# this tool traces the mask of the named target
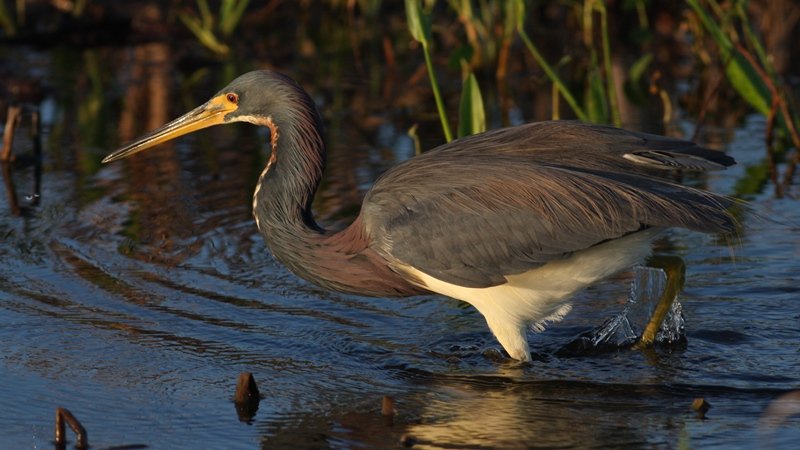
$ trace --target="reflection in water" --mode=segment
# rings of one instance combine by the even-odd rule
[[[9,210],[12,216],[19,216],[21,212],[15,186],[12,177],[12,171],[11,164],[5,161],[0,161],[0,170],[2,171],[1,175],[4,183]]]
[[[541,386],[535,384],[511,385],[505,388],[473,386],[469,384],[451,385],[445,398],[432,403],[428,412],[423,411],[422,423],[408,426],[407,433],[419,443],[414,448],[486,448],[488,443],[497,448],[517,448],[529,446],[544,448],[592,448],[605,446],[611,439],[619,445],[623,443],[629,446],[649,444],[648,431],[637,418],[641,404],[637,397],[646,392],[630,392],[630,398],[605,387],[596,392],[591,386],[555,383]]]
[[[701,394],[726,399],[725,409],[737,409],[745,417],[754,417],[765,400],[777,395],[777,391],[733,390],[722,387],[649,384],[631,374],[635,384],[620,384],[541,379],[526,369],[506,368],[491,376],[437,374],[412,371],[403,374],[415,385],[398,400],[398,413],[390,423],[380,414],[379,397],[371,395],[372,405],[365,404],[363,397],[351,395],[348,404],[321,412],[294,414],[262,421],[263,433],[262,448],[356,447],[387,448],[403,445],[427,449],[535,448],[630,448],[671,447],[679,441],[689,441],[701,435],[710,446],[721,445],[727,449],[734,442],[726,425],[719,423],[721,411],[712,412],[708,422],[698,418],[690,408],[693,397]],[[745,442],[753,446],[752,433]],[[783,436],[776,442],[787,442]]]
[[[225,149],[219,152],[219,176],[209,178],[203,153],[172,151],[182,168],[177,175],[191,193],[176,208],[194,215],[188,233],[179,219],[161,222],[166,238],[195,245],[166,261],[155,235],[141,241],[133,255],[125,252],[132,211],[153,205],[149,197],[131,198],[137,182],[111,167],[81,185],[86,189],[108,186],[99,199],[81,209],[71,200],[76,185],[53,189],[70,176],[50,171],[40,215],[27,228],[14,218],[0,217],[0,336],[3,341],[0,376],[0,425],[19,447],[31,441],[32,424],[47,424],[45,438],[50,439],[53,406],[63,404],[79,416],[99,447],[135,441],[169,449],[189,446],[287,448],[306,447],[383,448],[396,445],[404,434],[414,437],[422,448],[565,446],[584,447],[669,447],[683,439],[709,446],[754,444],[755,421],[767,404],[797,383],[797,318],[792,315],[797,293],[795,256],[798,242],[769,222],[751,227],[735,262],[728,260],[726,244],[690,234],[674,233],[670,251],[685,254],[691,275],[682,299],[689,345],[646,354],[631,350],[561,355],[557,349],[624,309],[627,298],[624,279],[597,287],[576,299],[575,314],[535,338],[534,348],[542,357],[530,366],[511,366],[483,355],[494,344],[478,314],[439,297],[424,297],[399,301],[350,297],[327,293],[296,279],[269,257],[249,215],[251,186]],[[246,426],[231,409],[232,380],[244,370],[256,375],[263,398]],[[694,397],[705,397],[715,406],[706,422],[697,421],[688,407]],[[395,396],[397,413],[389,426],[379,412],[383,395]],[[260,151],[256,139],[246,134],[230,146],[247,155]],[[780,443],[797,436],[791,417],[771,435]],[[772,216],[799,219],[797,211],[777,203]],[[129,424],[124,430],[108,429],[103,423]],[[131,195],[116,192],[121,183]]]
[[[126,168],[126,174],[128,191],[125,197],[133,208],[130,212],[124,231],[132,246],[157,244],[156,252],[147,257],[157,257],[167,263],[175,252],[195,252],[199,245],[191,245],[188,239],[193,237],[191,219],[186,210],[184,200],[189,194],[182,178],[180,163],[173,145],[165,145],[146,157],[133,159]],[[171,48],[165,43],[148,43],[135,48],[128,64],[131,68],[119,125],[121,140],[128,141],[138,134],[148,131],[169,120],[171,111],[169,100],[174,97],[168,94],[173,88]],[[157,15],[161,12],[156,6],[150,5],[144,9],[144,15]],[[136,122],[143,117],[144,122]]]
[[[770,447],[779,448],[781,439],[786,439],[781,435],[781,430],[785,427],[796,427],[796,423],[800,417],[800,391],[796,390],[781,395],[770,403],[764,411],[759,421],[759,432],[763,444],[765,448]]]
[[[0,147],[0,176],[3,180],[9,209],[12,216],[20,216],[26,206],[34,207],[39,204],[41,192],[42,156],[41,120],[38,105],[41,100],[41,95],[38,91],[23,97],[27,101],[25,105],[15,104],[9,105],[6,112],[6,122],[3,130],[2,147]],[[13,176],[14,168],[22,168],[26,166],[33,166],[32,184],[30,194],[25,195],[26,205],[21,207]],[[19,131],[23,120],[27,115],[29,119],[30,133],[30,139],[33,149],[32,155],[25,153],[15,154],[14,149],[14,143],[15,137]],[[31,104],[31,100],[38,104]]]

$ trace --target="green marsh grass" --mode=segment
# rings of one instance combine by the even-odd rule
[[[419,0],[405,0],[406,16],[410,33],[413,38],[422,45],[424,55],[429,77],[432,87],[436,104],[446,141],[448,142],[452,141],[452,133],[450,128],[446,110],[437,81],[430,48],[431,34],[430,14],[422,11]]]
[[[735,0],[723,6],[715,0],[685,0],[718,48],[726,79],[742,99],[755,110],[767,117],[768,121],[766,136],[770,177],[773,182],[776,196],[782,197],[792,184],[794,175],[800,160],[800,138],[797,112],[787,99],[790,97],[772,62],[764,49],[764,45],[753,29],[746,11],[746,0]],[[789,158],[783,176],[778,173],[778,157],[775,153],[773,145],[776,127],[780,130],[780,134],[795,148],[793,155]]]
[[[207,0],[195,0],[199,14],[180,13],[178,17],[193,34],[201,44],[220,57],[228,56],[230,49],[223,41],[231,36],[239,24],[250,0],[222,0],[217,16],[212,13]],[[220,34],[221,38],[216,35]]]

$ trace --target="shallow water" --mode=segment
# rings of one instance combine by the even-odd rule
[[[767,192],[749,197],[760,217],[746,216],[740,244],[733,247],[711,236],[675,230],[658,243],[658,252],[682,256],[687,264],[687,284],[680,298],[686,320],[686,344],[649,353],[625,349],[593,355],[558,352],[576,337],[595,328],[624,308],[631,276],[607,281],[580,294],[568,319],[531,339],[537,362],[522,367],[496,357],[498,347],[477,311],[455,301],[435,296],[394,300],[362,298],[327,292],[296,278],[269,256],[250,215],[251,193],[263,162],[263,134],[245,126],[210,130],[132,160],[101,167],[97,162],[125,138],[115,106],[123,94],[105,92],[98,130],[79,126],[81,102],[65,102],[59,93],[47,96],[42,107],[45,138],[41,204],[20,217],[11,216],[5,195],[0,205],[0,448],[46,448],[52,446],[54,409],[59,405],[70,409],[87,428],[91,447],[142,446],[149,448],[382,448],[398,446],[402,436],[412,436],[417,448],[721,448],[786,447],[800,440],[800,420],[796,415],[783,421],[765,412],[773,401],[800,388],[800,240],[800,204],[795,200],[774,200]],[[381,171],[414,153],[402,117],[383,118],[376,127],[357,129],[322,97],[331,145],[331,167],[316,209],[331,223],[351,216],[363,190]],[[749,166],[762,163],[764,121],[754,116],[734,132],[726,150],[742,164],[693,182],[723,193],[733,193]],[[238,373],[252,371],[264,396],[254,417],[242,422],[231,399]],[[31,193],[33,167],[17,167],[12,176],[22,200]],[[212,85],[185,102],[170,96],[172,116],[217,90]],[[398,412],[391,424],[379,412],[383,395],[395,397]],[[704,421],[689,408],[696,397],[705,397],[713,407]],[[32,72],[50,57],[23,51]],[[55,75],[48,81],[61,87],[72,81]],[[17,148],[30,148],[30,140],[21,134]]]

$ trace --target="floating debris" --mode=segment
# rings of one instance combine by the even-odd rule
[[[395,402],[392,396],[385,395],[382,400],[381,409],[381,414],[383,418],[384,425],[389,426],[394,425],[394,417],[396,412],[395,407]]]
[[[245,402],[253,400],[253,399],[260,400],[260,393],[259,391],[253,375],[249,372],[242,372],[238,377],[236,390],[234,400],[236,402]]]
[[[55,444],[58,446],[66,446],[66,436],[64,423],[65,421],[76,435],[76,443],[75,447],[79,449],[88,449],[88,434],[83,426],[68,409],[60,407],[56,408]]]
[[[258,409],[261,397],[260,393],[253,375],[249,372],[242,372],[237,379],[237,385],[234,397],[234,402],[239,420],[247,423],[251,422]]]
[[[709,403],[703,398],[695,398],[691,406],[692,409],[697,412],[698,418],[702,419],[706,419],[706,414],[711,407],[710,403]]]
[[[392,416],[395,414],[394,399],[392,396],[384,395],[382,401],[381,414],[384,416]]]
[[[7,119],[3,134],[2,147],[0,147],[0,161],[8,162],[13,160],[13,156],[11,152],[16,128],[22,113],[22,107],[14,105],[16,106],[9,106],[7,113]]]

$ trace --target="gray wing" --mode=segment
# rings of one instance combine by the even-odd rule
[[[571,121],[534,122],[521,126],[501,129],[461,139],[435,149],[430,152],[452,155],[481,153],[485,154],[515,156],[528,161],[546,164],[557,164],[572,168],[603,169],[627,173],[632,172],[650,175],[665,175],[672,171],[702,171],[723,169],[734,164],[735,160],[722,152],[706,149],[690,141],[650,134],[630,131],[608,126]]]
[[[701,231],[733,232],[736,225],[726,209],[733,202],[725,197],[686,187],[646,174],[655,167],[699,169],[723,167],[734,162],[722,154],[703,157],[704,152],[717,153],[684,141],[626,132],[613,128],[568,122],[568,131],[586,127],[580,140],[569,134],[551,132],[563,126],[561,121],[508,129],[456,141],[401,164],[381,177],[365,199],[362,217],[375,249],[391,262],[408,265],[441,280],[468,287],[485,287],[506,283],[505,276],[523,272],[591,246],[649,227],[683,227]],[[627,156],[633,152],[642,153],[643,160]]]

